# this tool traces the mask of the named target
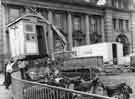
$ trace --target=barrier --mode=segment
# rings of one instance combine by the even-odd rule
[[[113,99],[111,98],[106,96],[102,96],[100,95],[94,94],[78,91],[73,90],[59,87],[52,86],[44,84],[42,84],[38,83],[25,80],[22,80],[19,72],[16,72],[12,74],[12,94],[14,98],[15,99]]]

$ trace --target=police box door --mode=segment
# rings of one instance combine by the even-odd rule
[[[44,25],[36,25],[37,39],[39,52],[40,55],[44,55],[47,54],[46,43],[45,37],[45,33],[43,32],[45,32],[44,28],[45,30]]]

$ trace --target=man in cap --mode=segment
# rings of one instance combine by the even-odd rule
[[[11,74],[13,71],[13,66],[15,65],[16,61],[16,59],[15,61],[12,57],[7,64],[5,68],[5,79],[4,83],[6,87],[6,89],[8,89],[11,83]]]

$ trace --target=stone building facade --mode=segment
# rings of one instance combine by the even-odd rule
[[[56,26],[63,34],[67,40],[68,42],[68,50],[70,50],[75,46],[85,45],[92,44],[100,42],[115,42],[115,41],[123,43],[124,49],[124,55],[126,55],[129,53],[134,51],[135,45],[135,14],[134,9],[133,0],[102,0],[107,2],[104,3],[106,4],[101,5],[97,5],[100,0],[0,0],[0,62],[2,66],[5,62],[10,56],[10,51],[9,38],[7,28],[7,24],[11,23],[13,21],[17,18],[27,13],[39,13],[47,19],[52,23],[56,25]],[[51,51],[55,50],[55,42],[53,41],[56,37],[53,34],[51,30],[47,32],[50,36],[49,41],[49,47]]]

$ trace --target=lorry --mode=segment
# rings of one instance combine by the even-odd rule
[[[119,64],[119,58],[123,56],[123,47],[121,43],[115,42],[102,42],[104,43],[99,43],[88,45],[87,45],[76,47],[75,47],[71,50],[75,52],[73,53],[75,53],[73,57],[84,57],[97,56],[101,56],[103,57],[103,61],[104,63],[115,64]]]

